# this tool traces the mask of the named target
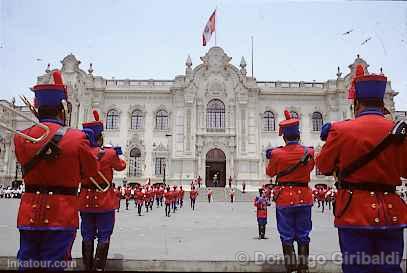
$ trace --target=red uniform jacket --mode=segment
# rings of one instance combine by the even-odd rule
[[[190,198],[192,199],[196,199],[196,198],[198,195],[198,191],[194,189],[195,190],[191,190],[190,193]]]
[[[263,197],[256,196],[254,200],[254,205],[257,209],[257,214],[256,212],[257,218],[267,218],[267,200]]]
[[[184,199],[184,195],[185,193],[183,189],[179,190],[179,199],[182,200]]]
[[[160,187],[158,190],[158,197],[160,198],[164,196],[164,188]]]
[[[279,181],[282,185],[285,182],[300,182],[304,184],[304,187],[282,186],[277,186],[273,188],[273,192],[276,199],[276,207],[301,206],[308,206],[313,204],[312,197],[312,192],[308,185],[310,178],[310,173],[314,167],[314,152],[313,148],[303,146],[296,143],[291,143],[283,147],[277,148],[272,150],[272,154],[265,172],[271,177],[275,176],[280,172],[297,163],[304,155],[304,148],[306,148],[311,157],[305,165],[301,165],[294,171],[287,175],[280,178]]]
[[[142,205],[144,201],[144,193],[141,191],[136,191],[135,196],[136,203],[139,205]]]
[[[393,122],[376,113],[358,117],[352,120],[332,123],[327,140],[321,150],[316,163],[319,170],[326,175],[331,175],[335,169],[342,170],[352,162],[369,151],[375,146],[389,133],[393,126]],[[354,190],[352,200],[348,208],[341,217],[335,217],[335,226],[342,227],[378,229],[407,227],[407,205],[396,193],[377,193],[365,191]],[[400,177],[407,177],[407,140],[401,145],[396,146],[393,143],[367,164],[354,172],[345,179],[348,183],[377,183],[391,185],[401,185]],[[347,190],[342,189],[337,191],[336,200],[336,214],[342,211],[346,205],[349,195]]]
[[[172,193],[171,191],[167,191],[164,193],[165,203],[166,204],[171,204],[172,198]]]
[[[124,195],[126,200],[130,200],[131,198],[131,188],[127,187],[125,190],[125,194]]]
[[[92,213],[104,212],[113,210],[117,208],[117,203],[114,190],[112,186],[105,192],[101,192],[97,190],[91,189],[82,189],[79,196],[80,208],[80,212],[94,212]],[[113,178],[113,171],[120,171],[124,170],[126,166],[126,162],[118,157],[114,149],[112,148],[103,148],[104,154],[99,161],[100,171],[109,182],[111,185]],[[98,174],[95,176],[93,176],[94,180],[99,184],[103,184],[106,182]],[[98,147],[94,147],[92,150],[95,157],[102,149]],[[93,184],[88,177],[84,182],[84,184]]]
[[[62,151],[57,160],[41,160],[24,178],[25,185],[56,186],[78,188],[80,182],[83,178],[97,175],[98,163],[95,158],[85,134],[81,131],[76,129],[69,129],[58,145]],[[57,230],[74,229],[78,228],[79,221],[78,216],[78,196],[68,195],[24,193],[21,199],[17,221],[17,225],[19,229],[35,230]],[[44,122],[50,129],[50,133],[46,140],[36,143],[29,142],[17,135],[14,137],[15,151],[17,159],[20,164],[25,165],[33,156],[56,132],[62,126],[54,122]],[[40,128],[34,126],[23,131],[25,133],[36,138],[44,132]]]

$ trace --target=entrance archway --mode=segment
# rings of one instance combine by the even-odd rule
[[[223,151],[216,148],[209,151],[206,155],[206,179],[205,183],[207,187],[225,187],[226,183],[226,157]]]

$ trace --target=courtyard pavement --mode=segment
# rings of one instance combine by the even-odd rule
[[[132,201],[129,211],[124,209],[124,201],[122,200],[121,210],[116,215],[115,231],[111,239],[109,258],[118,259],[151,260],[212,261],[260,260],[265,258],[270,259],[267,255],[281,255],[281,246],[276,227],[275,208],[270,206],[266,235],[268,240],[258,240],[256,212],[252,202],[237,202],[233,203],[217,202],[209,204],[203,201],[197,202],[196,210],[192,211],[188,202],[169,218],[165,217],[164,208],[153,208],[152,212],[144,213],[139,217]],[[310,255],[318,259],[334,260],[338,258],[339,246],[337,236],[337,231],[333,226],[333,217],[330,211],[323,213],[314,206],[312,215],[313,227],[311,238]],[[19,235],[16,226],[16,221],[19,199],[0,199],[0,257],[15,257],[19,243]],[[75,257],[81,257],[81,236],[79,230],[71,253]],[[404,237],[407,243],[407,231]],[[404,257],[407,252],[405,248]]]

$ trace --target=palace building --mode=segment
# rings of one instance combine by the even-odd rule
[[[82,122],[93,120],[92,110],[98,110],[105,124],[105,143],[122,146],[128,165],[126,170],[116,175],[116,183],[126,180],[130,182],[145,182],[149,177],[153,182],[165,180],[175,184],[189,184],[192,179],[200,176],[207,185],[212,185],[213,176],[218,173],[220,185],[224,185],[231,176],[234,184],[260,185],[269,181],[265,173],[266,160],[264,151],[268,148],[283,145],[283,140],[278,134],[278,124],[284,117],[283,112],[286,108],[300,119],[301,141],[306,145],[313,146],[318,150],[323,143],[318,139],[323,122],[352,118],[352,111],[350,102],[347,98],[348,89],[356,64],[362,64],[368,74],[369,65],[359,56],[350,64],[348,73],[342,75],[338,68],[336,76],[323,82],[307,81],[259,81],[247,75],[245,59],[242,57],[239,65],[232,64],[232,59],[219,47],[213,47],[201,58],[201,62],[194,66],[189,55],[185,64],[185,74],[176,76],[171,80],[158,80],[108,79],[95,75],[91,64],[87,71],[81,69],[79,60],[71,54],[63,58],[61,69],[73,107],[70,126],[80,128]],[[14,157],[12,138],[9,134],[0,131],[0,178],[4,183],[9,184],[20,171]],[[394,98],[398,93],[391,88],[391,82],[388,80],[385,98],[386,107],[395,115]],[[13,115],[1,112],[2,116],[10,125],[20,130],[31,125]],[[330,183],[332,179],[318,175],[318,169],[313,172],[313,182],[318,183]],[[47,68],[46,73],[38,77],[38,83],[50,83],[52,69]],[[28,108],[14,106],[28,114]]]

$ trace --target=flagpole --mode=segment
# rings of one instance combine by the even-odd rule
[[[215,46],[217,46],[217,29],[216,25],[217,21],[218,17],[217,19],[218,8],[216,5],[215,12]]]
[[[252,78],[254,78],[254,38],[255,37],[251,36],[251,62]]]

